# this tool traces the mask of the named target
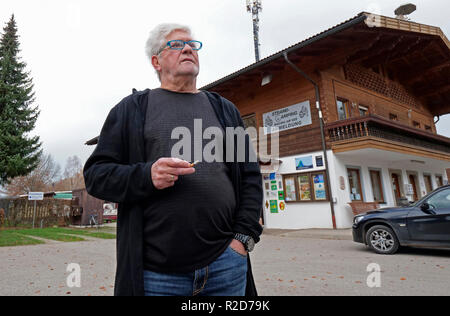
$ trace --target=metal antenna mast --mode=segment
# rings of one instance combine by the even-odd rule
[[[261,0],[247,0],[247,11],[251,13],[252,13],[253,26],[254,34],[255,56],[257,63],[260,59],[259,50],[260,43],[259,45],[259,14],[262,10],[262,5]]]

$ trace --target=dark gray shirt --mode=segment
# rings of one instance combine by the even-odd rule
[[[149,201],[144,214],[144,269],[159,272],[192,272],[213,262],[226,248],[233,237],[233,220],[236,204],[233,186],[230,179],[228,167],[222,162],[202,162],[195,167],[196,174],[180,176],[174,187],[159,191],[157,195]],[[191,139],[183,138],[183,143],[191,145],[191,157],[180,157],[193,162],[199,158],[195,153],[195,139],[202,150],[212,139],[201,140],[201,134],[209,127],[221,127],[216,115],[206,95],[202,92],[197,94],[179,93],[161,89],[155,89],[150,92],[144,134],[147,161],[153,162],[161,158],[173,157],[171,148],[180,143],[181,138],[171,139],[173,129],[183,127],[190,131]],[[201,118],[201,129],[194,130],[194,122]],[[189,154],[184,149],[176,151],[183,155]]]

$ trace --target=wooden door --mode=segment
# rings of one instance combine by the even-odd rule
[[[409,176],[410,185],[411,184],[413,188],[413,197],[414,201],[418,201],[418,194],[417,189],[415,176],[411,174]]]
[[[432,185],[431,176],[429,175],[424,175],[425,186],[426,188],[427,194],[431,192],[433,189],[432,190]]]
[[[401,197],[400,184],[399,177],[397,174],[393,173],[392,176],[392,181],[394,193],[394,196],[396,199],[397,204],[398,202]]]

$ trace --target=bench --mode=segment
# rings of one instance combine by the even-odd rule
[[[365,213],[368,211],[374,210],[379,208],[379,206],[378,202],[352,202],[348,204],[351,206],[354,215],[356,216],[360,214]]]

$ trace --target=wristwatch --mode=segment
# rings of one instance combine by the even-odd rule
[[[241,242],[244,246],[246,250],[246,251],[250,252],[253,251],[254,247],[255,247],[255,243],[252,237],[250,236],[238,233],[236,233],[233,238]]]

